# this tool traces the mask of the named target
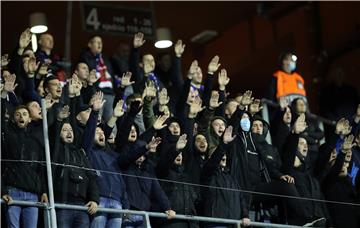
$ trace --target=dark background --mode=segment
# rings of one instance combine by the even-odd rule
[[[222,67],[226,68],[231,79],[229,90],[232,95],[247,89],[252,89],[257,97],[262,97],[272,74],[278,66],[278,55],[285,50],[294,50],[298,57],[298,70],[304,77],[312,111],[316,113],[318,109],[318,94],[320,86],[338,69],[342,69],[347,83],[355,87],[360,92],[360,2],[212,2],[100,2],[115,6],[148,9],[153,10],[157,27],[170,27],[174,40],[181,39],[186,43],[186,49],[183,58],[183,72],[186,72],[192,60],[198,59],[204,72],[209,61],[216,53],[220,56]],[[7,2],[1,1],[1,54],[9,53],[15,48],[20,34],[29,24],[29,14],[38,11],[46,13],[48,22],[49,32],[54,35],[56,52],[64,56],[66,15],[67,2]],[[72,2],[71,59],[73,63],[78,59],[81,49],[86,46],[91,33],[85,32],[82,25],[81,2]],[[110,57],[119,43],[124,42],[131,44],[133,39],[125,36],[102,35],[104,45],[103,52]],[[200,45],[189,42],[192,37],[206,29],[216,30],[219,34],[215,39]],[[153,46],[153,41],[147,40],[142,52],[148,51],[154,54],[158,52]]]

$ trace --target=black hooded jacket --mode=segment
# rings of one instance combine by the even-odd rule
[[[88,170],[92,168],[84,150],[79,148],[73,143],[63,143],[60,138],[60,132],[64,123],[56,122],[55,127],[56,131],[55,135],[56,139],[52,149],[52,162],[63,164],[61,165],[53,166],[54,189],[55,201],[65,203],[84,204],[89,201],[99,202],[99,190],[96,181],[96,175],[94,171]]]
[[[263,131],[262,135],[254,133],[252,133],[253,141],[254,139],[255,146],[261,158],[265,163],[267,168],[269,177],[274,180],[279,180],[280,178],[283,174],[280,170],[281,170],[281,164],[282,166],[281,158],[278,152],[277,148],[267,142],[265,138],[269,131],[269,124],[259,116],[255,115],[254,117],[253,115],[252,122],[253,122],[257,120],[261,121],[263,124]]]
[[[203,210],[205,216],[212,217],[217,217],[231,219],[240,219],[248,216],[247,205],[240,191],[240,187],[238,183],[232,175],[227,167],[221,168],[220,166],[220,162],[228,148],[226,144],[220,143],[217,148],[203,168],[201,176],[202,184],[212,186],[210,187],[202,189],[202,194],[204,199]]]

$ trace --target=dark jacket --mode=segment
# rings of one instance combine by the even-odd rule
[[[285,171],[283,172],[289,173],[295,180],[295,185],[298,192],[301,197],[324,200],[320,184],[318,180],[314,175],[309,166],[306,160],[299,158],[302,164],[298,167],[294,167],[295,156],[298,156],[296,152],[299,139],[299,135],[292,133],[288,136],[284,148],[283,167]],[[325,203],[307,200],[304,200],[303,203],[307,213],[306,217],[316,219],[324,216],[329,224],[331,220],[326,207]]]
[[[83,51],[80,56],[80,60],[88,65],[90,71],[94,69],[96,70],[97,63],[96,62],[96,56],[92,54],[90,50],[88,49],[87,49]],[[102,57],[104,61],[104,63],[107,68],[108,73],[111,75],[112,79],[113,88],[115,88],[114,77],[112,66],[110,61],[106,56],[102,55]],[[113,89],[109,88],[101,88],[100,90],[106,94],[112,94],[114,93]],[[99,81],[95,83],[95,86],[99,89],[97,86],[99,83]]]
[[[67,203],[84,204],[89,201],[93,201],[99,203],[99,190],[96,181],[96,175],[94,171],[89,170],[91,167],[88,159],[84,150],[76,147],[74,143],[68,144],[63,143],[60,138],[60,132],[63,124],[57,121],[55,125],[57,132],[55,135],[56,139],[52,149],[52,162],[64,164],[53,167],[54,189],[55,201],[60,202]]]
[[[42,128],[33,127],[30,123],[25,129],[18,128],[14,123],[10,121],[2,126],[2,159],[19,160],[32,161],[34,162],[2,162],[2,195],[7,194],[8,187],[13,187],[18,188],[24,191],[40,194],[46,192],[46,174],[45,165],[40,163],[45,161],[43,142],[43,138],[37,136],[41,135]],[[3,114],[1,118],[5,118]]]
[[[161,155],[159,163],[157,167],[157,176],[161,179],[169,180],[175,182],[160,181],[161,186],[171,202],[172,208],[174,210],[179,214],[196,215],[194,203],[197,197],[196,193],[193,186],[185,184],[173,183],[176,182],[190,182],[191,173],[186,170],[184,165],[175,165],[174,162],[175,158],[182,152],[176,150],[176,142],[174,143],[169,143],[164,146]]]
[[[86,125],[84,137],[83,147],[86,153],[93,168],[97,170],[98,175],[96,179],[100,192],[100,196],[114,199],[122,203],[122,208],[129,209],[129,203],[124,180],[119,166],[117,161],[119,157],[119,154],[113,151],[109,146],[105,145],[104,147],[93,145],[95,134],[98,112],[92,111],[90,115],[89,119]]]
[[[262,160],[264,161],[268,171],[267,176],[269,182],[271,177],[272,180],[279,180],[282,175],[284,175],[281,171],[282,161],[281,163],[281,158],[278,152],[277,148],[267,142],[265,138],[269,131],[269,124],[259,116],[255,115],[252,120],[253,121],[257,120],[262,121],[263,125],[263,131],[262,135],[252,133],[253,141],[254,139],[255,146]]]
[[[159,205],[161,210],[165,211],[171,209],[169,200],[165,194],[155,176],[155,172],[151,166],[146,160],[139,166],[136,165],[135,162],[139,157],[148,153],[145,146],[145,142],[139,140],[134,143],[130,149],[121,153],[118,161],[120,167],[126,175],[124,178],[129,199],[130,207],[132,209],[140,210],[149,211],[151,207],[151,199],[154,198]]]
[[[217,148],[203,168],[201,176],[202,184],[212,186],[207,188],[203,188],[204,208],[204,216],[213,217],[217,217],[231,219],[240,219],[248,216],[248,214],[245,199],[244,201],[240,191],[240,187],[237,181],[233,177],[227,167],[223,168],[219,167],[220,162],[226,151],[227,147],[225,144],[221,143]],[[226,190],[228,189],[236,189],[234,190]],[[218,189],[220,188],[227,188],[225,189]]]
[[[359,191],[352,185],[351,178],[347,176],[338,176],[341,170],[344,163],[345,157],[344,153],[340,152],[337,156],[335,163],[329,172],[325,179],[324,184],[324,194],[327,200],[349,203],[359,203]],[[328,203],[328,208],[335,228],[342,227],[346,224],[346,227],[352,228],[356,228],[360,226],[359,214],[360,212],[359,207],[355,206],[348,205],[336,203]],[[360,183],[360,174],[355,178],[358,186]]]

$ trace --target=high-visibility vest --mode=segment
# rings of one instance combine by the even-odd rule
[[[306,96],[306,93],[304,85],[304,80],[301,75],[297,74],[299,73],[294,72],[290,74],[287,73],[279,70],[279,71],[275,72],[273,76],[278,79],[277,80],[277,88],[276,97],[279,98],[283,96],[293,95],[297,94],[298,95]]]

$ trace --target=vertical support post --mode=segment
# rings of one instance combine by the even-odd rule
[[[74,2],[71,1],[67,2],[66,23],[65,42],[65,48],[64,53],[65,61],[63,62],[69,63],[67,62],[71,63],[71,37],[72,21],[72,15],[73,3]],[[67,76],[70,76],[71,70],[71,64],[70,65],[66,67],[66,72]]]
[[[262,115],[263,119],[268,123],[270,124],[269,114],[268,107],[267,103],[265,102],[263,102]],[[266,136],[266,140],[270,145],[272,142],[271,136],[269,131]]]
[[[52,228],[51,226],[50,209],[47,205],[44,209],[44,227],[47,228]]]
[[[42,113],[43,121],[43,131],[45,148],[46,166],[47,172],[48,190],[50,209],[50,221],[51,228],[57,228],[56,216],[55,209],[54,197],[53,186],[52,172],[51,165],[51,161],[49,143],[48,133],[47,116],[46,104],[45,99],[42,99],[41,102]]]
[[[146,213],[144,214],[145,222],[145,227],[147,228],[151,228],[150,220],[149,217],[148,213]]]

